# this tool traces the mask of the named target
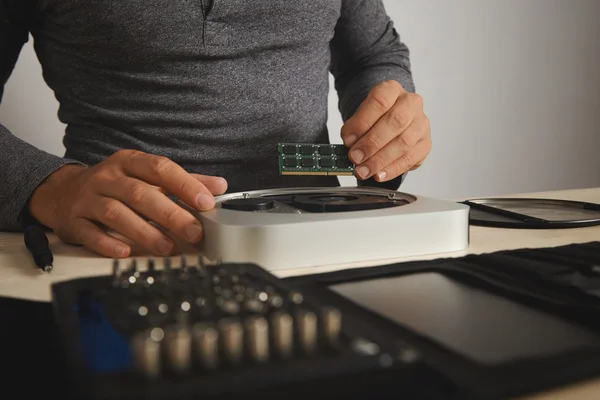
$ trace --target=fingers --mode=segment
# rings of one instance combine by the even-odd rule
[[[228,182],[224,178],[191,173],[190,175],[195,179],[199,181],[204,184],[211,194],[215,196],[224,194],[228,188]],[[153,185],[150,185],[157,190],[166,195],[170,195],[170,193],[164,188]]]
[[[193,177],[180,166],[167,158],[134,151],[130,151],[121,155],[123,158],[120,164],[126,175],[139,179],[150,184],[164,188],[165,191],[177,197],[186,203],[191,207],[203,211],[214,208],[215,200],[213,195],[204,183]]]
[[[408,93],[398,82],[392,81],[383,83],[373,88],[354,116],[348,120],[342,129],[342,138],[345,144],[349,149],[349,157],[356,166],[356,174],[359,179],[368,179],[374,176],[377,181],[386,181],[396,178],[409,170],[413,170],[419,167],[427,156],[431,148],[431,140],[429,120],[423,111],[423,100],[421,96],[415,93]]]
[[[196,243],[202,240],[203,234],[202,224],[191,214],[175,203],[159,190],[153,186],[139,180],[132,178],[125,178],[118,188],[103,188],[101,195],[118,200],[128,207],[168,230],[183,240],[192,243]],[[155,244],[153,248],[158,249],[159,244]]]
[[[194,209],[201,211],[211,209],[215,206],[214,196],[225,193],[228,185],[223,178],[188,174],[183,168],[166,158],[130,150],[123,150],[65,182],[54,193],[60,193],[60,208],[55,212],[63,217],[52,227],[63,241],[84,246],[98,253],[109,257],[120,258],[130,256],[132,249],[126,242],[130,241],[147,249],[154,254],[161,256],[171,255],[177,246],[172,240],[161,228],[189,243],[196,243],[202,240],[204,233],[200,221],[190,212],[171,200],[168,195],[177,197]],[[111,235],[105,231],[116,232],[123,241]]]
[[[400,146],[402,151],[406,151],[417,143],[421,136],[421,131],[414,129],[407,132],[407,128],[413,124],[415,117],[420,115],[419,110],[422,106],[420,103],[420,97],[415,95],[399,97],[393,107],[373,126],[371,130],[361,137],[352,147],[349,154],[352,161],[356,164],[364,163],[387,146],[391,141],[396,140],[396,147]]]
[[[378,172],[375,176],[375,180],[381,182],[393,179],[410,170],[413,170],[419,167],[422,162],[428,155],[431,149],[431,139],[428,137],[418,143],[408,151],[404,153],[398,158],[393,161]]]
[[[363,136],[372,129],[375,125],[396,103],[401,94],[406,93],[401,84],[395,81],[388,81],[380,84],[373,88],[366,99],[362,103],[357,111],[344,125],[341,132],[342,139],[345,145],[350,148]]]
[[[99,222],[108,228],[118,233],[149,250],[153,253],[160,256],[169,256],[176,246],[173,241],[137,214],[124,204],[118,200],[106,197],[100,197],[93,202],[97,206],[90,209],[90,214],[89,219]]]
[[[83,218],[76,218],[67,231],[57,231],[57,236],[67,243],[84,246],[89,249],[105,257],[116,258],[122,258],[129,257],[131,253],[131,248],[127,244],[105,232],[92,222]]]
[[[200,182],[205,185],[205,187],[209,190],[211,194],[215,195],[215,196],[224,194],[228,188],[228,183],[224,178],[220,177],[210,176],[198,174],[192,174],[190,175]]]
[[[399,135],[396,133],[383,147],[375,149],[368,147],[371,143],[367,140],[362,140],[355,146],[359,149],[364,148],[365,153],[369,155],[362,164],[357,163],[356,172],[357,176],[361,179],[367,179],[384,171],[382,170],[402,155],[408,152],[425,136],[428,129],[429,122],[426,118],[415,121]],[[362,139],[368,138],[374,132],[371,132]],[[386,179],[384,178],[392,179],[395,177],[384,177],[383,175],[379,178]],[[365,144],[361,148],[361,142]],[[415,160],[420,161],[421,159]]]

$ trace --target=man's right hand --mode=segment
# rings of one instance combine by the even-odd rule
[[[58,237],[68,243],[82,245],[104,256],[115,258],[128,257],[131,253],[131,246],[106,232],[111,230],[146,248],[157,256],[168,256],[176,249],[173,240],[146,221],[152,221],[168,230],[187,243],[197,243],[204,237],[201,223],[190,213],[169,199],[166,194],[175,196],[192,208],[201,211],[212,209],[215,204],[214,196],[225,193],[228,184],[223,178],[190,174],[169,159],[131,150],[123,150],[92,167],[68,165],[57,170],[36,189],[30,201],[30,212],[41,223],[54,230]]]

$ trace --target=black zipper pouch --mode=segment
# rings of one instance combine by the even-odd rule
[[[363,337],[370,351],[379,351],[382,356],[421,366],[418,380],[407,382],[401,380],[402,370],[390,375],[386,385],[394,394],[419,393],[416,386],[429,384],[441,388],[439,398],[497,399],[525,395],[570,384],[600,375],[600,241],[552,248],[509,250],[495,253],[346,270],[323,274],[286,278],[286,282],[302,290],[306,295],[339,308],[343,314],[345,329],[355,337]]]

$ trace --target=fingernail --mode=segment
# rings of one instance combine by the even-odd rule
[[[197,197],[197,204],[200,209],[211,209],[214,205],[214,198],[211,196],[205,193],[200,193]]]
[[[116,246],[115,251],[116,257],[126,257],[128,253],[129,249],[127,247],[121,246]]]
[[[382,171],[378,173],[378,178],[382,181],[386,179],[387,175],[388,174],[384,171]]]
[[[202,227],[196,224],[190,224],[192,225],[188,225],[185,229],[185,232],[187,237],[190,242],[195,242],[201,239],[203,232]]]
[[[158,240],[157,247],[160,254],[167,255],[172,251],[173,245],[169,240],[162,238]]]
[[[364,152],[361,150],[355,150],[351,153],[351,157],[354,162],[357,163],[357,164],[362,162],[364,158]]]
[[[352,135],[347,138],[346,139],[344,144],[347,146],[351,146],[357,141],[357,137],[356,135]]]
[[[358,175],[362,178],[366,178],[369,174],[369,168],[365,166],[362,166],[357,169],[357,171]]]

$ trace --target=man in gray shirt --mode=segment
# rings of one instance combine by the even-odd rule
[[[171,202],[165,194],[175,195],[197,210],[213,208],[215,195],[231,191],[300,186],[339,186],[335,177],[279,177],[276,147],[277,142],[327,143],[328,73],[333,74],[344,124],[341,136],[357,166],[358,184],[398,188],[405,173],[420,166],[431,149],[430,127],[420,97],[415,94],[407,47],[401,42],[381,0],[292,1],[288,0],[203,0],[189,1],[153,0],[0,0],[0,94],[30,33],[47,83],[60,102],[59,117],[66,125],[64,158],[50,155],[20,140],[0,124],[0,229],[9,229],[28,217],[54,230],[63,241],[85,246],[107,257],[130,256],[132,241],[161,256],[176,250],[173,241],[146,221],[153,220],[192,244],[202,239],[202,226],[191,214]]]

